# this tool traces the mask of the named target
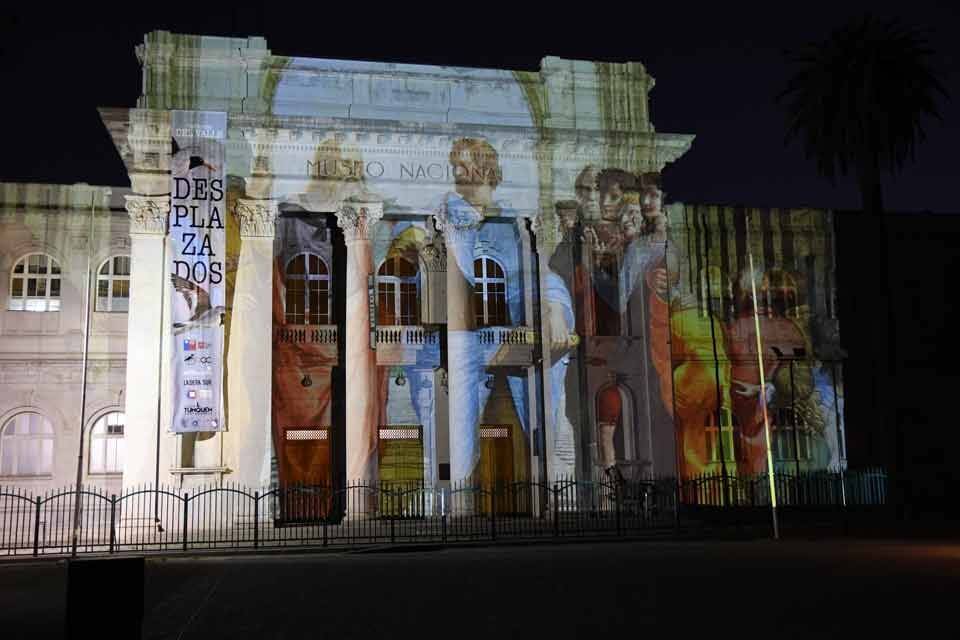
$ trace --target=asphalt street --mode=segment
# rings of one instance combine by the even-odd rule
[[[153,558],[146,562],[143,639],[233,638],[384,638],[417,637],[485,638],[500,637],[598,638],[610,635],[644,637],[651,632],[666,632],[681,638],[710,634],[741,638],[860,638],[872,633],[884,638],[902,629],[911,635],[956,637],[957,598],[960,593],[960,543],[929,544],[875,541],[616,542],[368,553],[283,554],[254,556]],[[0,638],[62,638],[65,622],[66,562],[25,562],[0,564]],[[135,585],[102,585],[102,624],[106,629],[117,614],[117,603]]]

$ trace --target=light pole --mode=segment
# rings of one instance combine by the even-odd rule
[[[764,365],[758,308],[753,255],[750,240],[750,216],[748,211],[746,215],[746,244],[749,262],[755,328],[757,348],[757,353],[760,381],[760,395],[765,435],[768,478],[771,502],[771,511],[774,539],[779,539],[779,533],[777,513],[777,503],[774,470],[773,466],[766,392]]]

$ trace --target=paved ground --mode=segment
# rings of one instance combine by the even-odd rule
[[[960,577],[960,543],[917,544],[913,542],[824,541],[618,542],[423,551],[151,559],[146,566],[144,638],[301,638],[502,637],[598,638],[608,636],[647,638],[652,631],[680,638],[702,636],[749,638],[860,638],[870,634],[888,638],[901,627],[914,636],[955,637]],[[0,564],[0,638],[61,637],[65,619],[66,565],[62,562]],[[134,587],[101,587],[103,629],[117,613],[117,605]]]

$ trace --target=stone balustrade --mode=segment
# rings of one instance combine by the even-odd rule
[[[479,329],[477,332],[478,339],[481,345],[533,345],[535,342],[535,335],[533,330],[528,327],[520,326],[518,327],[490,327]]]
[[[390,344],[403,345],[414,345],[437,344],[437,333],[428,331],[421,326],[414,325],[410,326],[397,326],[381,326],[376,328],[376,336],[377,344],[392,345]]]
[[[335,325],[290,325],[284,327],[276,328],[274,332],[274,339],[275,343],[303,343],[326,344],[336,345],[338,341],[338,327]]]

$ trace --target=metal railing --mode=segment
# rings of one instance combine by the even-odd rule
[[[59,489],[36,495],[18,489],[0,488],[0,553],[8,555],[56,555],[78,553],[169,552],[214,549],[242,549],[419,542],[446,544],[460,541],[587,536],[624,536],[652,530],[678,528],[685,508],[703,506],[761,506],[764,502],[763,478],[725,478],[713,474],[679,482],[674,478],[627,480],[617,477],[592,479],[560,478],[552,482],[456,483],[447,488],[429,487],[419,483],[349,484],[343,486],[293,485],[258,490],[227,484],[180,492],[168,487],[134,487],[117,496],[92,487]],[[794,505],[833,505],[844,490],[846,504],[878,505],[885,497],[883,473],[875,471],[810,474],[798,478],[780,477],[777,481],[793,491]],[[74,538],[73,507],[79,495],[81,522]]]
[[[858,471],[841,470],[796,472],[778,471],[774,473],[774,489],[778,505],[786,507],[825,506],[878,506],[886,503],[887,480],[885,472],[880,469],[872,468]],[[681,482],[681,502],[690,505],[744,507],[756,507],[769,506],[771,502],[771,491],[769,477],[767,473],[726,475],[719,472],[713,472],[688,478]]]

